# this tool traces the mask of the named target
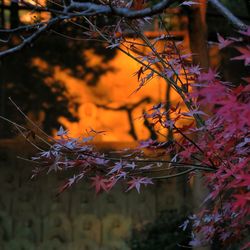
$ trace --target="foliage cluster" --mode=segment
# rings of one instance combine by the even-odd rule
[[[208,194],[199,212],[189,217],[182,226],[185,230],[191,223],[194,233],[189,245],[194,246],[210,244],[216,239],[224,248],[240,242],[242,246],[242,250],[250,247],[249,237],[250,193],[250,171],[249,167],[250,157],[250,136],[249,132],[250,122],[250,93],[249,76],[242,76],[246,84],[240,85],[236,82],[232,83],[223,81],[219,73],[212,69],[204,69],[192,64],[192,55],[184,50],[181,43],[176,43],[165,26],[161,16],[158,17],[165,32],[152,41],[142,31],[145,24],[152,20],[147,17],[143,16],[143,12],[157,14],[160,6],[168,6],[172,1],[164,1],[144,10],[143,4],[131,12],[133,8],[132,2],[116,1],[112,4],[96,5],[92,4],[90,9],[83,3],[72,2],[70,6],[64,6],[65,12],[79,8],[87,9],[82,15],[85,22],[84,26],[78,23],[75,24],[85,30],[85,34],[91,39],[99,38],[106,42],[109,49],[118,49],[138,62],[141,66],[136,73],[138,81],[138,87],[135,92],[140,91],[152,78],[157,77],[164,79],[169,86],[179,94],[181,100],[179,104],[161,103],[154,106],[143,115],[151,124],[157,133],[168,138],[163,141],[150,140],[142,142],[136,149],[127,149],[120,152],[115,156],[111,156],[98,152],[91,143],[95,135],[103,131],[90,130],[87,135],[79,138],[71,138],[69,132],[60,127],[56,138],[47,135],[16,106],[33,126],[34,130],[29,130],[13,122],[16,127],[40,152],[31,160],[38,165],[33,172],[32,178],[43,173],[49,173],[53,171],[74,171],[74,175],[66,181],[59,189],[59,194],[81,180],[89,181],[97,193],[104,191],[108,192],[119,182],[125,183],[127,191],[134,189],[140,192],[142,186],[152,185],[155,180],[176,177],[187,174],[192,178],[198,172],[202,172],[202,179],[208,190]],[[232,19],[239,27],[243,27],[239,32],[240,37],[234,38],[224,38],[218,34],[219,48],[223,49],[229,46],[234,46],[240,55],[230,59],[244,61],[245,68],[250,66],[250,28],[244,26],[236,19]],[[85,17],[94,10],[98,13],[117,15],[117,23],[98,28],[93,19]],[[185,1],[180,4],[185,7],[194,5],[195,1]],[[34,143],[33,138],[39,139],[43,142],[44,146]],[[128,39],[128,33],[140,40],[140,42]],[[74,11],[67,14],[74,18],[80,14]],[[56,16],[50,23],[59,21]],[[41,132],[35,134],[35,129]],[[46,29],[45,23],[42,28]]]

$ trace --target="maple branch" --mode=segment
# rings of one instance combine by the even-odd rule
[[[164,176],[150,177],[153,179],[168,179],[177,177],[188,174],[189,173],[195,171],[195,168],[191,168],[189,169],[176,174],[168,175]]]
[[[169,7],[175,0],[165,0],[150,7],[145,8],[140,10],[135,10],[123,7],[118,7],[107,5],[99,4],[95,4],[91,2],[83,2],[83,3],[71,1],[68,6],[62,6],[62,11],[39,6],[35,5],[28,4],[28,8],[32,9],[32,5],[34,10],[45,11],[50,12],[57,16],[45,23],[39,22],[41,23],[24,26],[21,26],[14,29],[0,29],[0,34],[14,34],[17,32],[30,30],[37,27],[39,29],[35,31],[29,36],[25,37],[19,36],[23,41],[19,44],[11,48],[4,50],[0,52],[0,59],[8,55],[16,52],[20,50],[30,44],[36,39],[43,33],[50,29],[51,25],[52,26],[61,20],[70,20],[71,18],[78,17],[95,16],[99,15],[114,16],[124,17],[130,19],[134,19],[141,18],[154,15],[160,13],[165,9]]]
[[[4,50],[0,52],[0,58],[2,58],[8,55],[16,52],[22,49],[27,46],[32,44],[40,35],[48,30],[49,30],[49,28],[60,20],[60,19],[61,18],[57,17],[52,19],[48,22],[43,24],[43,26],[38,28],[38,30],[36,31],[31,35],[25,38],[26,37],[21,37],[23,41],[19,44],[13,47],[6,50]]]
[[[217,0],[209,0],[209,1],[214,8],[219,12],[236,28],[240,30],[246,30],[248,26],[244,23],[237,17],[227,8],[219,1]]]
[[[28,31],[36,28],[40,28],[38,27],[44,24],[46,24],[49,22],[39,22],[41,23],[37,23],[28,25],[23,25],[15,28],[5,29],[0,29],[0,33],[3,34],[8,34],[17,33],[23,31]]]
[[[164,0],[150,7],[149,7],[139,10],[135,10],[128,8],[122,7],[118,7],[107,5],[93,4],[95,3],[87,2],[81,3],[72,1],[69,6],[68,6],[64,9],[64,13],[68,13],[71,11],[77,11],[84,10],[86,13],[86,9],[89,12],[84,14],[85,16],[101,14],[104,15],[114,15],[127,18],[132,19],[142,18],[154,15],[160,13],[165,9],[169,7],[173,2],[176,2],[173,0]]]
[[[39,12],[49,12],[53,10],[53,11],[57,11],[50,8],[44,7],[43,7],[36,5],[34,5],[30,3],[25,3],[25,5],[20,5],[18,6],[18,10],[23,10]],[[10,5],[0,4],[0,9],[7,10],[11,10],[11,6]]]

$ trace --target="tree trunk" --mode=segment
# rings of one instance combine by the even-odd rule
[[[2,4],[0,18],[1,18],[0,23],[0,27],[3,28],[5,27],[5,23],[4,8],[4,3],[5,5],[4,0],[1,0],[1,6]]]
[[[204,70],[207,70],[209,67],[209,56],[207,42],[207,37],[206,14],[206,6],[207,8],[206,0],[199,0],[199,5],[195,5],[193,8],[189,8],[188,13],[188,24],[190,44],[191,51],[193,55],[193,64],[198,65]],[[204,199],[207,192],[202,179],[201,173],[197,173],[194,180],[193,189],[193,205],[195,210],[199,209]],[[204,247],[200,247],[194,248],[197,250],[206,250],[210,249],[209,245]],[[200,238],[199,234],[195,237]]]
[[[17,2],[11,1],[10,12],[11,13],[10,16],[10,22],[11,28],[15,28],[18,27],[19,23],[19,16],[18,9],[19,7]]]
[[[209,66],[209,58],[208,54],[207,37],[206,16],[206,0],[199,0],[200,5],[195,5],[195,7],[191,8],[188,9],[188,17],[189,21],[188,23],[189,35],[191,52],[193,53],[193,63],[196,64],[200,65],[203,69],[207,69]]]

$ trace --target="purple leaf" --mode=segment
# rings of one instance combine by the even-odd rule
[[[57,136],[64,136],[68,134],[68,130],[64,130],[64,129],[61,125],[57,133]]]
[[[190,1],[185,1],[178,6],[187,6],[191,7],[193,5],[198,5],[199,3],[198,2]]]
[[[143,185],[147,186],[149,184],[153,184],[152,179],[147,177],[132,177],[132,180],[128,182],[129,186],[130,187],[126,190],[128,191],[134,188],[136,188],[137,192],[140,193],[140,189],[141,185]]]
[[[114,174],[112,173],[118,172],[122,169],[123,165],[123,163],[121,160],[120,162],[116,162],[115,164],[111,169],[107,175]]]
[[[228,39],[224,39],[219,33],[217,33],[217,37],[219,42],[218,46],[219,44],[219,48],[220,50],[232,44],[233,42],[233,41]]]
[[[246,36],[250,36],[250,27],[249,25],[246,31],[238,31],[239,33],[245,35]]]

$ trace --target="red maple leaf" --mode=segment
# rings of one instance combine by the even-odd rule
[[[140,69],[134,73],[134,76],[137,75],[137,80],[139,81],[141,76],[143,73],[143,67],[140,67]]]
[[[129,187],[127,190],[128,191],[134,188],[136,188],[137,192],[140,193],[140,189],[141,185],[145,185],[145,186],[149,184],[153,184],[152,180],[150,179],[152,178],[144,177],[132,177],[132,180],[130,181],[128,181]]]
[[[110,190],[110,180],[108,179],[106,179],[101,176],[96,175],[95,177],[91,177],[90,179],[92,180],[92,185],[90,186],[95,187],[96,194],[97,193],[98,193],[103,190],[107,192],[108,191]]]
[[[237,194],[233,195],[234,197],[235,199],[236,197],[236,202],[234,202],[233,206],[233,210],[237,210],[241,208],[244,208],[246,206],[247,202],[250,202],[250,193],[246,194]]]

